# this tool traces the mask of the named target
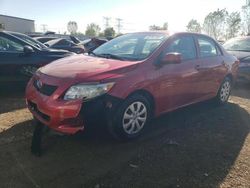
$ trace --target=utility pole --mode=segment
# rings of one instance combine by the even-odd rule
[[[122,32],[120,32],[122,27],[122,23],[121,25],[122,19],[120,18],[116,18],[117,22],[117,26],[116,24],[117,28],[117,33],[120,34]]]
[[[106,30],[109,26],[109,23],[111,18],[109,17],[103,17],[104,21],[104,26]]]
[[[42,27],[42,31],[45,33],[47,30],[47,25],[46,24],[42,24],[41,27]]]

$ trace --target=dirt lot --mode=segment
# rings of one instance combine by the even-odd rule
[[[153,120],[143,136],[133,142],[125,143],[118,143],[109,138],[103,129],[92,130],[76,136],[61,136],[53,134],[47,135],[43,141],[44,153],[42,157],[36,157],[30,154],[30,145],[33,128],[32,116],[26,109],[22,94],[15,94],[11,96],[2,93],[0,100],[0,184],[0,188],[11,187],[22,187],[26,188],[33,187],[84,187],[88,188],[113,187],[140,187],[145,188],[164,187],[224,187],[230,187],[235,188],[239,187],[250,188],[250,86],[240,85],[234,91],[228,105],[218,107],[209,101],[167,114],[157,119]]]

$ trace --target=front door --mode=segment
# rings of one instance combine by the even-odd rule
[[[197,85],[199,80],[198,72],[196,68],[199,62],[197,56],[197,52],[196,48],[195,41],[192,35],[184,35],[174,38],[163,52],[163,54],[172,53],[179,53],[182,55],[182,59],[181,63],[177,64],[167,64],[163,66],[158,70],[160,74],[160,81],[158,82],[159,86],[159,98],[161,102],[159,106],[161,112],[166,112],[191,103],[196,101],[200,94],[197,89]]]

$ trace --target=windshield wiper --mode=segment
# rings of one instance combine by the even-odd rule
[[[102,53],[104,54],[96,54],[97,56],[102,57],[109,59],[112,58],[110,59],[124,60],[126,60],[124,58],[116,55],[107,53]]]

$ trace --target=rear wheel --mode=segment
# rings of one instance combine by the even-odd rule
[[[113,136],[117,139],[127,140],[130,139],[138,137],[143,131],[145,127],[151,118],[151,110],[149,100],[145,97],[141,95],[135,94],[124,101],[124,102],[119,108],[116,113],[114,118],[109,123],[109,130]]]
[[[216,101],[220,104],[224,104],[227,103],[228,100],[231,93],[232,85],[232,83],[231,78],[230,80],[227,76],[222,83],[216,97]]]

